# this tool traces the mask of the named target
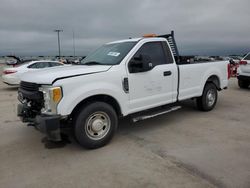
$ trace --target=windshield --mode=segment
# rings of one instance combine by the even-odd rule
[[[244,57],[244,60],[250,60],[250,52],[248,55]]]
[[[119,64],[122,60],[134,46],[137,43],[135,42],[123,42],[119,43],[107,44],[102,46],[95,51],[90,54],[79,63],[82,65],[114,65]]]

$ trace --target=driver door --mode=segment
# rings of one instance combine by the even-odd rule
[[[134,55],[131,59],[128,64],[128,70],[129,92],[129,105],[130,113],[132,113],[143,110],[159,106],[173,102],[173,95],[177,93],[175,88],[177,87],[177,82],[175,87],[174,79],[177,81],[177,66],[173,62],[172,54],[165,51],[169,49],[166,42],[156,41],[154,42],[150,42],[144,43]],[[148,63],[147,67],[151,67],[148,69],[142,69],[146,66],[139,66],[138,59],[143,63]],[[135,71],[131,71],[134,65],[136,67]],[[143,57],[141,59],[137,57]]]

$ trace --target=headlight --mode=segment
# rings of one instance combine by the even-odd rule
[[[61,87],[54,87],[46,86],[42,86],[42,87],[38,89],[42,92],[43,92],[44,100],[44,108],[42,108],[41,112],[47,114],[56,114],[57,112],[57,106],[61,99],[62,99],[63,95],[62,96],[62,91]]]

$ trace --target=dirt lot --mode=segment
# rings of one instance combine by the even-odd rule
[[[193,101],[185,101],[181,110],[165,115],[133,124],[127,119],[121,120],[118,132],[110,144],[100,149],[94,150],[84,150],[72,139],[65,145],[50,148],[47,142],[43,142],[44,135],[20,122],[16,116],[17,94],[16,89],[0,83],[0,180],[0,185],[5,188],[50,187],[121,187],[191,187],[250,187],[250,125],[249,121],[250,109],[250,90],[239,89],[236,83],[236,79],[231,79],[228,90],[219,93],[219,100],[215,109],[207,113],[196,111]]]

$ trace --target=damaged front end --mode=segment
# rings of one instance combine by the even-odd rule
[[[60,124],[61,116],[56,114],[56,107],[62,96],[61,89],[58,87],[54,88],[48,87],[43,87],[39,84],[21,81],[20,86],[18,93],[18,99],[22,104],[18,104],[17,111],[17,115],[21,118],[22,122],[29,123],[27,124],[33,126],[43,133],[47,134],[49,140],[57,141],[61,140],[60,128]]]

